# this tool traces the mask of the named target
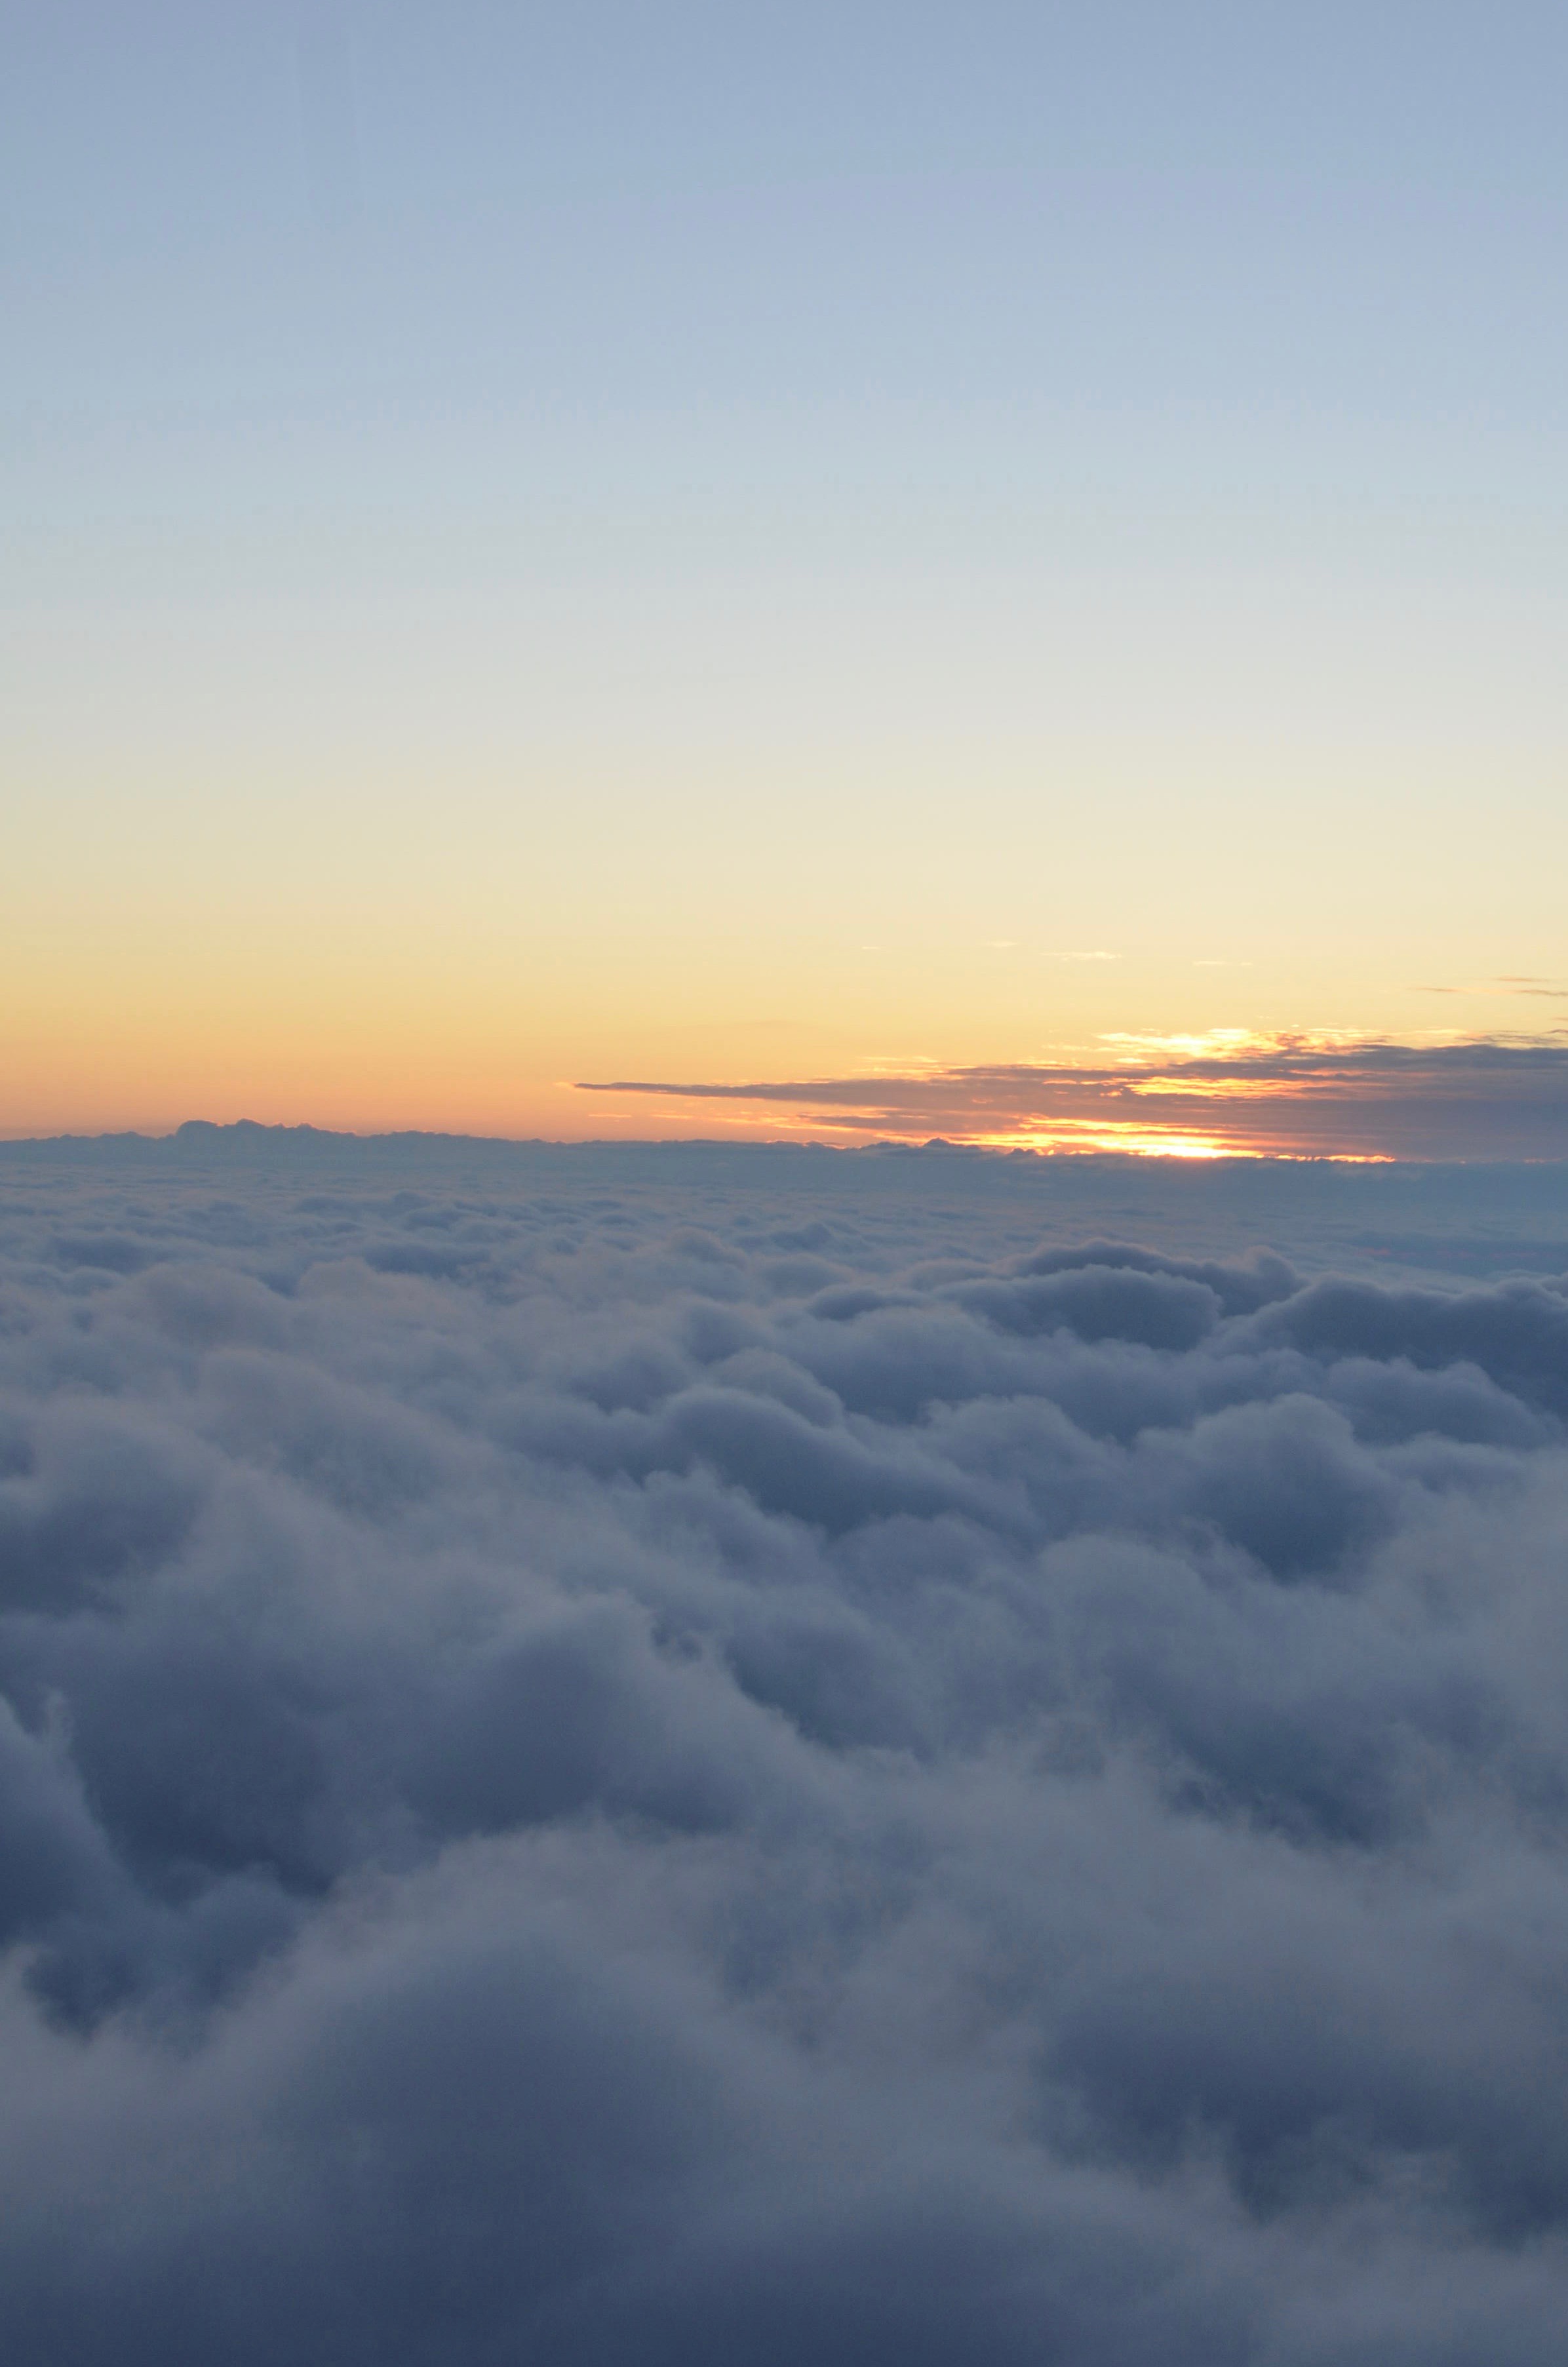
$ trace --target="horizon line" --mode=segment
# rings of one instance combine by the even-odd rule
[[[847,1143],[794,1135],[752,1136],[563,1137],[487,1135],[415,1127],[360,1131],[320,1126],[312,1121],[215,1120],[190,1117],[162,1132],[126,1128],[16,1136],[0,1133],[0,1157],[19,1152],[146,1150],[341,1148],[368,1150],[388,1146],[474,1149],[497,1151],[818,1152],[836,1157],[949,1155],[987,1161],[1199,1167],[1568,1168],[1568,1157],[1477,1158],[1384,1154],[1373,1156],[1321,1150],[1218,1150],[1196,1159],[1174,1150],[1052,1144],[1011,1144],[958,1139],[937,1134],[923,1138],[885,1136]]]

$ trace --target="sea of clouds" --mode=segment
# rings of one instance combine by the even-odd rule
[[[1568,1280],[1547,1272],[1393,1278],[1290,1245],[1149,1249],[954,1178],[919,1194],[861,1166],[843,1191],[714,1161],[705,1182],[640,1180],[607,1156],[510,1184],[484,1176],[6,1168],[0,1203],[0,2343],[10,2359],[86,2367],[1559,2367],[1568,2293]]]

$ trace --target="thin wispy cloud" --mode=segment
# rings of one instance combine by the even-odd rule
[[[1449,996],[1479,997],[1523,996],[1568,1002],[1568,985],[1548,977],[1503,975],[1491,980],[1461,986],[1424,983],[1414,986],[1410,991]]]

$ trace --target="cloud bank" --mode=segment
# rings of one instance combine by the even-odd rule
[[[1568,2292],[1568,2132],[1562,2110],[1568,1935],[1568,1282],[1538,1274],[1446,1288],[1298,1269],[1278,1246],[1214,1256],[1085,1238],[1022,1246],[1015,1205],[741,1188],[719,1161],[705,1190],[631,1187],[608,1161],[554,1194],[230,1174],[12,1172],[0,1205],[0,1988],[8,2104],[0,2137],[0,2342],[25,2361],[471,2367],[471,2362],[1071,2362],[1073,2367],[1556,2364]]]
[[[782,1107],[802,1113],[801,1123],[832,1138],[943,1137],[956,1141],[1071,1150],[1435,1161],[1561,1159],[1568,1155],[1568,1045],[1557,1041],[1480,1040],[1415,1046],[1221,1031],[1208,1039],[1115,1038],[1115,1057],[1101,1064],[1011,1064],[889,1075],[743,1083],[585,1082],[581,1091],[746,1104],[757,1112]]]

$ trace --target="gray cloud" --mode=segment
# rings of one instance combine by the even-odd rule
[[[727,1083],[629,1081],[582,1083],[581,1091],[799,1110],[819,1129],[851,1138],[929,1134],[961,1141],[1014,1140],[1055,1149],[1138,1147],[1187,1137],[1222,1153],[1460,1161],[1561,1159],[1568,1155],[1568,1047],[1557,1041],[1490,1038],[1437,1045],[1327,1041],[1287,1036],[1200,1047],[1127,1038],[1120,1058],[1097,1064],[1012,1064],[888,1075]]]
[[[15,2358],[127,2362],[763,2361],[1235,2362],[1240,2367],[1556,2361],[1568,2289],[1568,2144],[1561,2111],[1568,1819],[1568,1292],[1557,1175],[1144,1174],[937,1157],[527,1152],[251,1144],[27,1156],[0,1192],[0,1943],[7,2108],[0,2143],[0,2337]],[[1141,1244],[1107,1233],[1117,1206],[1142,1211]]]

